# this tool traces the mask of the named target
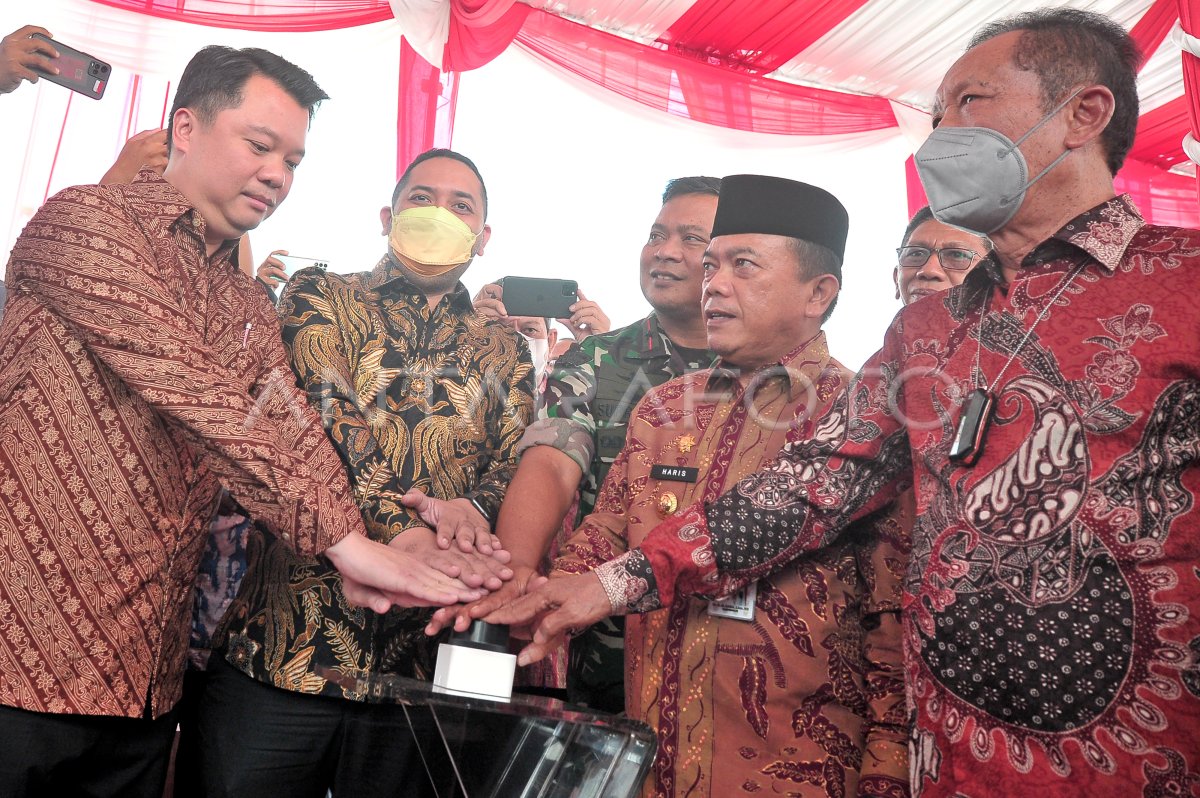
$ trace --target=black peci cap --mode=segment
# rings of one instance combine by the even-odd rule
[[[711,236],[742,234],[769,234],[801,239],[826,247],[842,261],[848,232],[848,213],[839,200],[828,191],[802,182],[772,176],[745,174],[724,177]]]

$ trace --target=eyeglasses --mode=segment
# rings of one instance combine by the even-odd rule
[[[897,249],[898,263],[901,268],[912,269],[919,269],[926,264],[931,255],[936,254],[939,262],[943,268],[956,271],[968,270],[980,255],[972,250],[958,247],[946,247],[938,249],[932,249],[920,246],[904,246]]]

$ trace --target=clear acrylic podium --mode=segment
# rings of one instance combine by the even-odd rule
[[[637,795],[655,754],[655,735],[646,724],[616,716],[593,714],[546,697],[518,695],[505,699],[448,691],[425,682],[394,676],[370,674],[356,679],[328,670],[320,675],[351,687],[368,702],[393,705],[407,717],[411,728],[425,730],[417,736],[424,768],[437,798],[632,798]]]

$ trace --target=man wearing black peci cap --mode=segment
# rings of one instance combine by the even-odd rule
[[[864,520],[835,546],[791,562],[731,596],[715,601],[680,595],[672,604],[626,618],[626,712],[654,726],[659,744],[653,771],[644,786],[644,796],[728,796],[757,793],[808,795],[903,795],[908,781],[899,617],[900,582],[907,548],[902,518],[882,513]],[[737,175],[724,178],[711,240],[704,257],[703,311],[709,347],[720,356],[717,365],[670,381],[648,392],[633,413],[625,446],[604,482],[595,508],[565,547],[550,583],[489,618],[510,624],[525,621],[542,608],[542,596],[598,586],[588,572],[639,544],[653,526],[691,503],[714,500],[743,477],[771,462],[789,435],[811,435],[813,423],[852,376],[829,353],[821,326],[837,301],[848,218],[840,201],[820,188],[776,177]]]

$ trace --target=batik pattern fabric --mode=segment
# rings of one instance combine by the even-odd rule
[[[711,352],[692,360],[664,333],[654,313],[626,327],[589,337],[571,347],[555,361],[549,375],[536,422],[528,429],[521,450],[533,445],[551,445],[568,455],[583,473],[577,510],[564,519],[563,531],[553,545],[554,550],[575,529],[578,520],[592,511],[599,488],[625,442],[629,415],[647,391],[685,373],[713,365]],[[566,683],[571,701],[591,706],[612,708],[621,704],[620,690],[624,679],[623,624],[618,617],[599,622],[569,641]]]
[[[719,593],[837,538],[848,521],[889,499],[904,474],[915,475],[918,513],[904,607],[907,674],[916,721],[911,760],[914,790],[924,796],[1076,795],[1200,796],[1200,541],[1195,494],[1200,485],[1200,344],[1195,297],[1200,286],[1200,232],[1145,224],[1127,197],[1117,197],[1081,215],[1029,252],[1018,277],[1006,288],[995,260],[984,261],[960,287],[902,309],[885,337],[884,346],[824,418],[813,441],[789,443],[778,460],[711,504],[695,506],[646,538],[641,550],[607,576],[627,590],[629,604],[658,603],[678,594]],[[993,381],[996,407],[981,459],[969,468],[948,459],[964,395]]]
[[[253,523],[228,495],[224,493],[210,528],[210,532],[201,556],[193,596],[192,627],[188,656],[189,670],[205,671],[211,651],[213,637],[226,611],[236,596],[247,565],[247,543]]]
[[[312,556],[363,526],[340,461],[288,368],[274,309],[261,290],[231,264],[232,241],[208,256],[205,243],[206,221],[177,190],[152,172],[142,172],[131,185],[69,187],[48,200],[30,221],[14,247],[7,272],[10,295],[0,335],[0,634],[0,704],[43,712],[140,717],[168,712],[181,695],[191,616],[193,584],[221,486],[286,545]]]
[[[532,365],[526,343],[511,327],[476,314],[462,284],[432,307],[386,255],[371,272],[339,275],[311,268],[292,277],[281,299],[284,341],[300,384],[327,423],[329,437],[343,458],[370,537],[386,544],[403,531],[425,523],[399,500],[411,488],[443,500],[467,498],[493,520],[516,465],[516,446],[534,411]],[[353,699],[362,697],[325,676],[326,670],[347,678],[375,672],[431,679],[437,641],[422,632],[432,609],[393,610],[381,615],[347,604],[339,575],[325,559],[303,558],[268,537],[251,536],[247,574],[223,624],[222,652],[229,663],[256,679],[288,690]]]
[[[680,594],[670,606],[626,617],[626,713],[653,726],[659,744],[653,768],[642,790],[645,798],[724,798],[737,795],[778,794],[803,796],[907,795],[907,733],[901,654],[900,601],[907,549],[907,517],[892,511],[868,518],[834,545],[797,559],[756,581],[753,614],[745,620],[714,615],[709,601]],[[587,516],[555,565],[557,574],[586,572],[637,544],[663,517],[690,502],[715,499],[740,479],[773,460],[791,431],[802,434],[851,376],[831,359],[823,332],[775,365],[739,376],[721,367],[692,373],[651,390],[635,409],[625,446],[608,475],[593,513]]]

